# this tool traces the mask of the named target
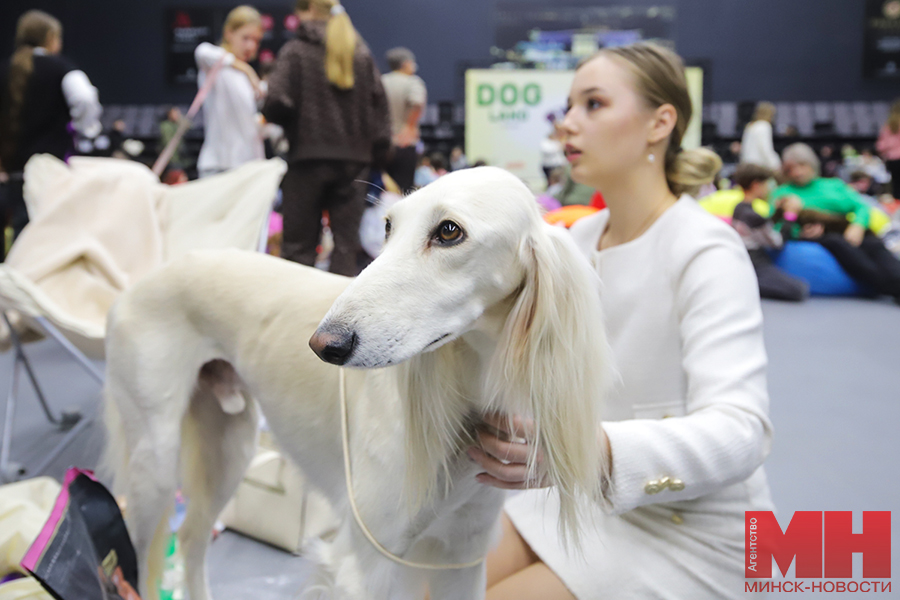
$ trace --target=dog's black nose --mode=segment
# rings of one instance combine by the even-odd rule
[[[332,332],[317,330],[315,334],[310,338],[309,344],[311,348],[323,361],[337,365],[342,365],[346,363],[355,348],[357,341],[357,335],[353,332],[346,331]]]

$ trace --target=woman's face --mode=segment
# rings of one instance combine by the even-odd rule
[[[233,30],[225,32],[224,38],[230,50],[236,58],[245,62],[249,62],[255,60],[263,34],[262,28],[258,25],[250,23]]]
[[[655,112],[636,91],[631,73],[614,59],[602,55],[585,64],[576,71],[569,98],[569,106],[562,126],[565,136],[567,157],[572,167],[571,175],[575,181],[602,189],[604,183],[641,163],[648,164],[649,144],[653,142]],[[662,163],[665,157],[661,155],[654,159]]]
[[[783,170],[784,174],[790,182],[796,185],[802,186],[806,185],[816,178],[816,173],[814,168],[810,165],[804,163],[788,161],[783,164]]]

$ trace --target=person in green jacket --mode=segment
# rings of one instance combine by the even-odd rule
[[[876,293],[892,296],[900,304],[900,262],[888,251],[879,237],[869,230],[871,209],[858,193],[840,179],[820,177],[820,162],[815,152],[807,144],[795,143],[785,149],[782,156],[783,172],[788,181],[776,189],[771,199],[774,205],[782,197],[793,196],[800,200],[804,211],[814,211],[822,215],[823,222],[805,222],[799,235],[804,239],[817,241],[831,253],[847,274]],[[841,218],[846,218],[846,225],[839,221],[842,232],[828,230],[825,221],[833,222]]]

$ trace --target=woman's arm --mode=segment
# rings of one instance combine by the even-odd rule
[[[293,118],[296,108],[294,97],[295,84],[298,80],[299,74],[295,72],[299,67],[299,57],[292,52],[292,44],[288,43],[280,50],[273,69],[267,81],[268,87],[266,99],[261,112],[267,121],[282,126],[289,135],[293,133],[287,128]]]
[[[675,302],[682,342],[682,367],[686,376],[686,416],[658,420],[637,419],[603,424],[612,449],[613,469],[608,500],[614,512],[624,512],[641,505],[702,497],[749,477],[762,463],[770,448],[772,430],[768,415],[768,397],[765,372],[767,362],[762,333],[762,317],[756,280],[749,258],[737,239],[729,239],[732,232],[716,232],[705,247],[692,255],[675,277]]]
[[[61,85],[63,94],[68,104],[74,128],[83,135],[89,138],[95,138],[102,130],[100,119],[102,112],[102,107],[99,102],[98,91],[92,84],[84,72],[76,69],[68,72],[63,78]]]
[[[604,423],[598,443],[607,444],[611,461],[606,495],[607,509],[618,514],[646,504],[698,498],[749,477],[762,463],[770,448],[772,428],[768,418],[768,400],[765,375],[766,357],[762,336],[762,318],[756,281],[745,249],[727,231],[729,239],[716,242],[691,257],[675,281],[676,303],[683,343],[682,363],[686,376],[686,416],[659,420],[639,419]],[[481,449],[470,449],[470,457],[484,467],[486,475],[478,476],[482,482],[505,488],[541,487],[547,483],[543,479],[525,480],[522,464],[527,452],[523,444],[503,439],[509,434],[480,433]],[[527,423],[514,436],[527,438]]]
[[[195,52],[195,61],[200,69],[206,71],[212,68],[222,59],[224,66],[230,66],[235,60],[235,56],[223,48],[208,42],[203,42],[196,47]]]

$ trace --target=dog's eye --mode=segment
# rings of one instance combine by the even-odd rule
[[[459,225],[451,221],[444,221],[439,225],[436,237],[440,243],[448,244],[460,241],[463,232]]]
[[[390,220],[386,220],[385,225],[385,240],[387,240],[391,232],[391,222]]]

